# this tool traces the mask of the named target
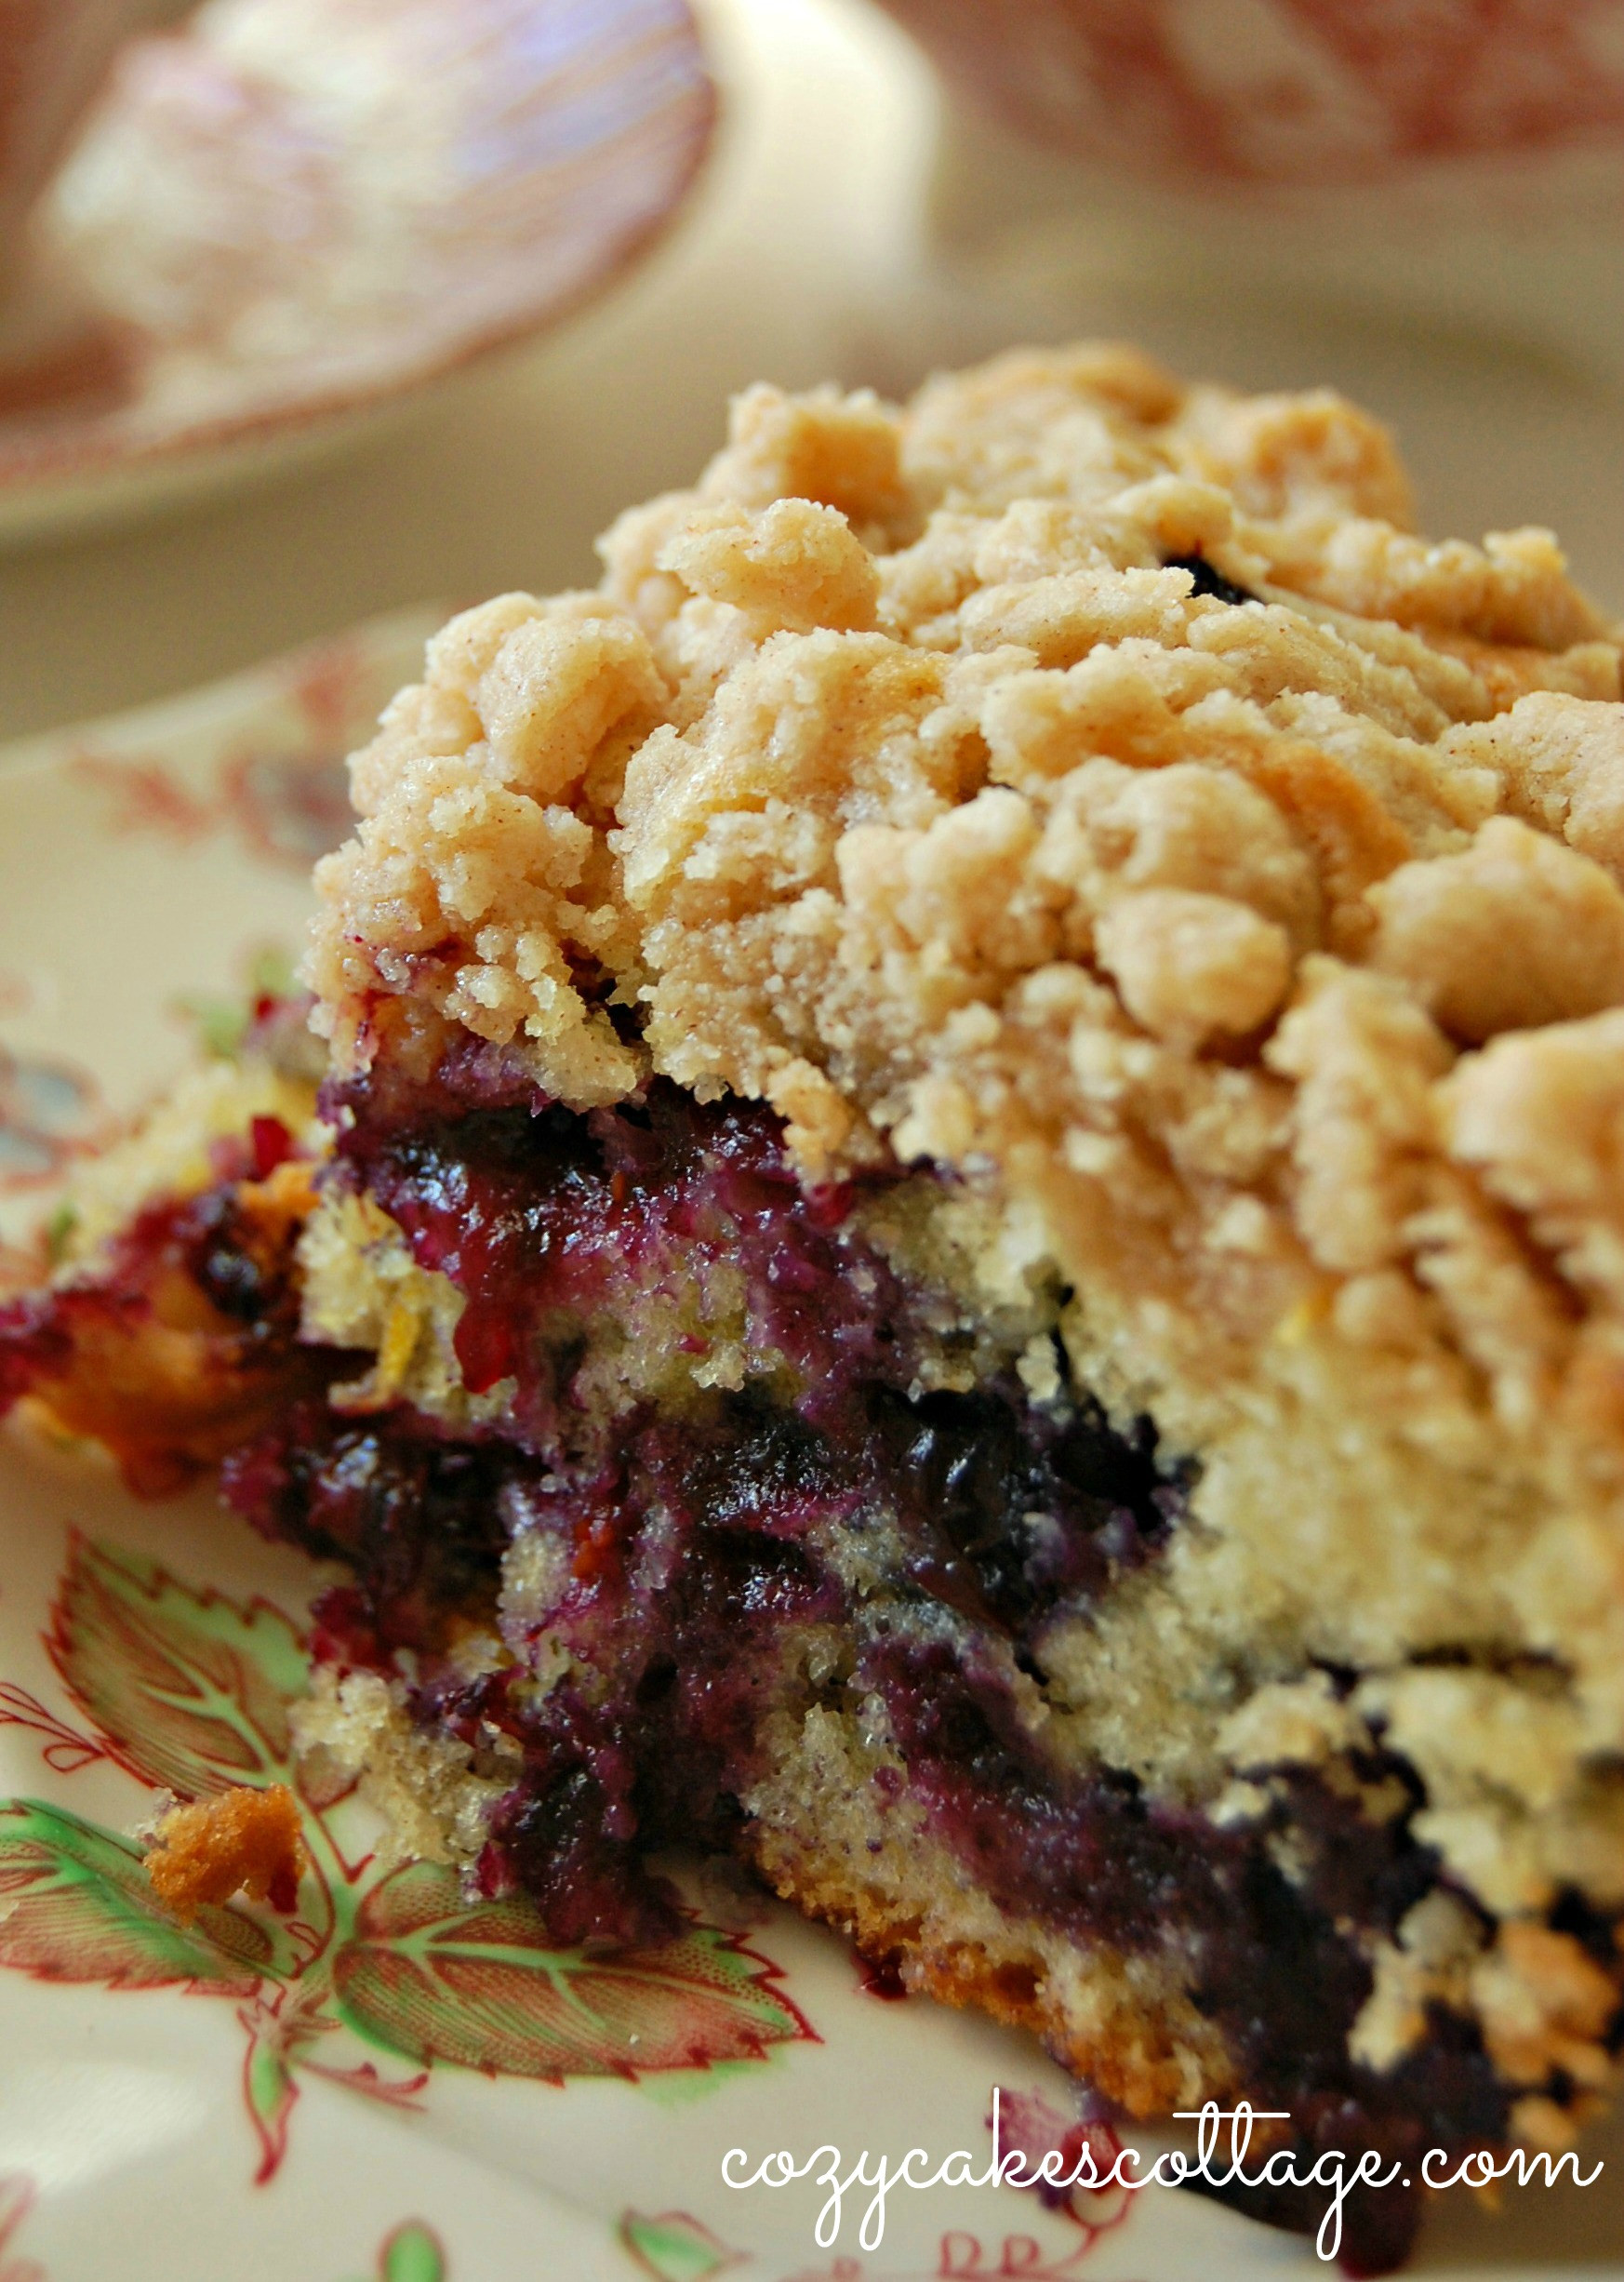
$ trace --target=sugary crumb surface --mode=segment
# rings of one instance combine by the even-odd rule
[[[189,1921],[202,1906],[222,1904],[240,1893],[259,1902],[285,1892],[290,1902],[306,1863],[299,1804],[286,1785],[261,1788],[234,1787],[193,1804],[176,1806],[160,1819],[145,1862],[154,1893],[179,1916]]]

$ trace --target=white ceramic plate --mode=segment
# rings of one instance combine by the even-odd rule
[[[218,1512],[209,1496],[142,1505],[84,1456],[12,1430],[0,1438],[0,2282],[1228,2282],[1324,2272],[1309,2249],[1183,2193],[1081,2196],[1060,2210],[1005,2187],[895,2190],[878,2245],[859,2240],[867,2191],[853,2189],[835,2241],[814,2240],[823,2188],[724,2185],[727,2151],[902,2158],[912,2147],[987,2165],[993,2087],[1038,2132],[1076,2119],[1076,2089],[1025,2040],[920,2001],[880,2003],[837,1941],[727,1888],[695,1886],[696,1926],[677,1951],[619,1964],[546,1953],[517,1918],[467,1911],[442,1873],[380,1873],[356,1802],[304,1800],[313,1876],[298,1923],[235,1907],[185,1933],[155,1912],[127,1838],[160,1782],[183,1792],[286,1772],[284,1705],[304,1672],[300,1627],[319,1572]],[[76,1155],[184,1064],[201,1016],[301,931],[310,857],[342,829],[340,756],[416,660],[431,613],[389,621],[195,697],[0,756],[0,1237],[20,1248]],[[1466,2276],[1624,2277],[1624,2142],[1616,2130],[1585,2156],[1608,2165],[1597,2185],[1516,2194],[1492,2224],[1458,2192],[1439,2204],[1420,2263]]]

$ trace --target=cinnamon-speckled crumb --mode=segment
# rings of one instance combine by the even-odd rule
[[[298,1802],[286,1785],[260,1788],[235,1787],[196,1803],[174,1807],[160,1819],[145,1862],[154,1893],[179,1916],[188,1921],[205,1905],[224,1903],[241,1893],[255,1901],[286,1895],[289,1903],[307,1862]]]

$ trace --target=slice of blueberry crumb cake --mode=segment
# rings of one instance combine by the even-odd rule
[[[1245,2094],[1313,2149],[1563,2145],[1613,2084],[1624,2031],[1624,745],[1619,641],[1537,528],[1438,545],[1412,535],[1407,482],[1380,427],[1330,393],[1255,397],[1180,384],[1132,352],[1093,348],[1008,356],[889,407],[866,394],[748,393],[701,482],[621,517],[595,592],[503,597],[451,621],[353,767],[356,836],[318,867],[311,1040],[285,1008],[95,1170],[53,1278],[0,1311],[0,1390],[107,1444],[147,1489],[219,1462],[227,1501],[262,1530],[348,1565],[325,1603],[304,1747],[359,1771],[404,1849],[532,1895],[560,1942],[650,1942],[677,1922],[647,1852],[677,1841],[732,1851],[913,1987],[1019,2024],[1136,2118]],[[1371,2272],[1404,2255],[1414,2201],[1369,2196],[1353,2254]]]

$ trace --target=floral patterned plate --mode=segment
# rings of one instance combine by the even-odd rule
[[[182,27],[129,41],[97,109],[35,217],[35,256],[44,287],[81,313],[81,328],[35,370],[0,371],[0,542],[136,513],[327,452],[407,392],[539,329],[623,273],[684,201],[710,140],[713,98],[688,0],[211,0]]]
[[[950,2183],[889,2193],[882,2233],[866,2221],[878,2160],[975,2177],[1001,2145],[1111,2149],[1113,2136],[1027,2041],[920,2001],[887,2002],[838,1942],[716,1875],[684,1870],[694,1918],[681,1941],[647,1956],[555,1952],[523,1908],[465,1904],[452,1877],[429,1866],[380,1867],[369,1815],[353,1798],[300,1788],[312,1866],[294,1917],[235,1903],[182,1928],[156,1906],[130,1835],[153,1796],[290,1779],[286,1707],[305,1681],[304,1620],[318,1571],[290,1550],[264,1546],[201,1493],[170,1504],[139,1504],[83,1456],[14,1429],[0,1436],[0,2282],[1216,2282],[1319,2272],[1312,2250],[1174,2190],[1078,2192],[1047,2204],[1007,2187]],[[341,755],[415,661],[432,612],[386,621],[185,701],[0,754],[0,1275],[18,1269],[72,1164],[229,1024],[228,991],[265,980],[298,946],[310,860],[344,830]],[[1585,2154],[1607,2166],[1596,2184],[1515,2193],[1492,2224],[1459,2193],[1440,2199],[1420,2262],[1456,2274],[1624,2277],[1624,2143],[1617,2130]],[[869,2170],[818,2236],[824,2184],[731,2186],[779,2149],[804,2166],[821,2146]]]

